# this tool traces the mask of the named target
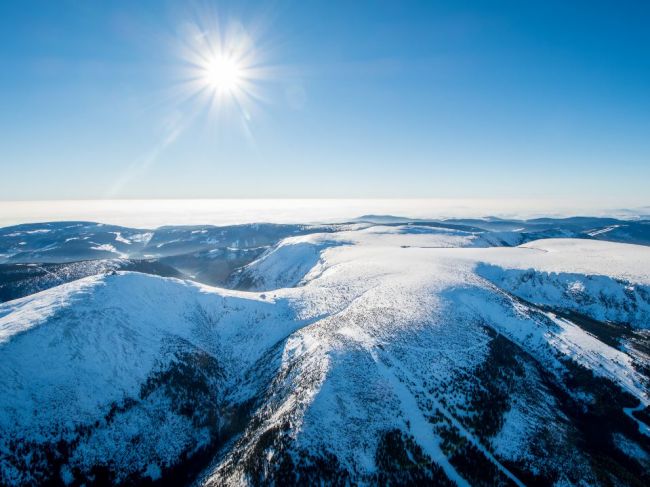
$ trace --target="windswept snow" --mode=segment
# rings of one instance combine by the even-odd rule
[[[362,226],[333,233],[318,233],[286,238],[241,271],[237,282],[258,292],[230,291],[177,280],[127,273],[83,279],[0,305],[0,431],[0,453],[9,451],[11,438],[23,437],[36,444],[75,437],[80,427],[92,430],[74,444],[68,466],[58,474],[66,479],[72,471],[85,472],[101,461],[114,462],[124,480],[130,474],[157,478],[163,469],[214,438],[181,413],[157,417],[173,402],[160,391],[144,395],[145,385],[180,363],[179,350],[215,363],[219,413],[245,404],[250,418],[230,443],[219,443],[221,450],[201,480],[209,484],[240,484],[261,471],[270,476],[284,455],[289,455],[296,471],[308,473],[304,452],[332,462],[331,471],[344,472],[360,484],[374,483],[384,473],[375,456],[387,432],[397,430],[413,439],[425,456],[458,485],[474,484],[473,474],[453,450],[484,460],[499,476],[521,486],[519,475],[506,460],[526,461],[531,472],[555,468],[553,476],[577,458],[567,453],[553,465],[526,443],[536,434],[569,451],[555,422],[568,429],[569,420],[557,409],[539,370],[560,383],[568,372],[567,358],[616,384],[646,405],[650,402],[644,377],[626,351],[606,344],[567,319],[536,306],[553,303],[566,307],[571,295],[607,295],[607,299],[589,304],[591,315],[611,320],[610,304],[640,328],[647,327],[646,288],[650,281],[650,248],[572,239],[541,240],[513,248],[492,248],[481,234],[424,226]],[[525,397],[524,390],[506,400],[500,427],[487,433],[473,422],[472,396],[482,386],[473,382],[476,372],[489,360],[494,336],[502,337],[520,352],[523,373],[538,397],[536,407],[526,408],[512,399]],[[513,285],[510,272],[530,272],[544,276],[542,289]],[[1,475],[13,481],[33,480],[11,460],[0,456]],[[131,449],[123,438],[134,438],[133,430],[145,430],[147,438]],[[619,449],[634,451],[634,440],[617,438]],[[138,406],[110,413],[128,398]],[[219,416],[219,424],[230,432],[229,416]],[[629,296],[634,295],[638,308],[630,311]]]
[[[587,233],[589,236],[593,237],[607,233],[620,227],[620,225],[614,225],[601,229],[595,230]]]
[[[109,232],[115,235],[115,241],[129,245],[131,244],[131,241],[127,239],[122,236],[121,232]]]
[[[133,242],[141,243],[145,245],[150,241],[153,236],[153,232],[144,232],[146,233],[141,233],[135,234],[130,237],[130,240]]]
[[[650,247],[646,246],[591,240],[566,238],[568,239],[546,239],[533,241],[511,249],[489,249],[484,261],[510,269],[527,269],[531,268],[541,272],[570,273],[588,275],[601,275],[640,284],[650,284]]]

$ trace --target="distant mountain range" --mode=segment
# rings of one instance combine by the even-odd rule
[[[329,233],[375,225],[402,225],[462,231],[474,240],[474,245],[491,246],[514,246],[540,238],[571,237],[650,245],[650,220],[625,221],[608,218],[579,217],[559,219],[507,220],[495,218],[434,221],[411,220],[395,216],[366,215],[348,223],[324,225],[251,224],[221,227],[209,226],[194,226],[162,227],[154,230],[130,228],[86,222],[66,222],[31,224],[0,228],[0,302],[20,297],[79,278],[113,270],[130,270],[168,277],[188,278],[206,284],[231,287],[242,279],[238,276],[246,266],[284,238],[318,232]]]
[[[145,230],[82,222],[30,224],[0,229],[0,455],[0,485],[88,484],[240,485],[649,485],[650,477],[650,221],[589,218],[502,220],[497,218],[426,221],[371,215],[334,225],[254,225],[173,227]]]

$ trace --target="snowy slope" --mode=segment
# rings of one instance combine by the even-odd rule
[[[540,363],[561,382],[569,373],[563,361],[569,358],[602,377],[607,377],[647,404],[647,387],[629,355],[597,340],[575,324],[528,306],[485,282],[474,270],[480,262],[500,259],[530,266],[537,262],[524,263],[531,254],[528,249],[450,249],[450,240],[440,240],[440,235],[405,234],[393,228],[385,236],[376,228],[344,235],[348,244],[326,247],[313,270],[300,280],[306,315],[326,317],[293,335],[282,358],[290,381],[273,385],[253,430],[244,435],[239,446],[209,479],[237,483],[270,467],[259,464],[260,441],[278,455],[272,461],[289,465],[306,477],[317,462],[306,454],[321,451],[321,458],[336,458],[328,468],[331,476],[353,471],[356,479],[374,482],[380,474],[374,456],[383,433],[394,428],[407,432],[414,423],[412,434],[428,456],[437,459],[446,475],[457,481],[462,476],[441,452],[443,443],[433,428],[426,429],[426,416],[439,412],[494,465],[500,475],[510,478],[514,475],[486,450],[478,435],[454,420],[467,405],[463,400],[449,410],[427,392],[427,383],[442,387],[459,375],[470,374],[489,354],[484,325],[505,335],[534,359],[527,367]],[[558,476],[570,461],[587,471],[588,459],[576,460],[575,448],[564,439],[570,429],[566,418],[558,412],[557,399],[542,385],[541,371],[530,371],[532,386],[520,392],[528,402],[536,404],[533,417],[509,414],[506,433],[489,442],[496,452],[504,452],[505,459],[518,460],[523,451],[538,471],[546,467]],[[633,262],[612,263],[610,259],[584,257],[588,263],[576,262],[576,256],[586,253],[580,240],[571,242],[568,254],[554,262],[556,269],[576,270],[576,266],[598,274],[625,273],[643,282],[648,276],[649,266],[638,266],[635,252],[627,252]],[[535,452],[530,427],[539,438],[552,439],[565,456],[548,461]],[[284,254],[273,267],[259,268],[273,279],[282,274],[281,263],[291,269],[295,262]],[[307,373],[289,374],[297,364]],[[288,459],[283,457],[287,449],[299,452]],[[309,241],[323,243],[319,236],[309,236]],[[282,433],[283,425],[291,425],[289,434]],[[455,390],[452,396],[456,401],[461,392]],[[307,375],[312,386],[304,387]],[[625,254],[626,246],[615,249]],[[274,259],[271,251],[264,260]],[[580,402],[583,396],[572,391]]]
[[[104,274],[120,270],[141,272],[168,277],[182,277],[181,273],[174,268],[160,262],[144,260],[131,260],[117,259],[115,260],[94,260],[66,263],[48,264],[38,263],[22,264],[0,264],[0,302],[8,301],[29,295],[62,284],[86,277],[95,275]]]
[[[650,258],[650,248],[636,245],[572,239],[551,239],[537,241],[524,245],[517,249],[488,254],[484,258],[484,263],[478,266],[477,272],[503,289],[533,303],[575,311],[598,320],[627,324],[636,328],[650,328],[650,274],[647,269]],[[530,249],[524,253],[519,249]]]
[[[173,475],[173,468],[201,455],[207,466],[198,480],[209,485],[344,483],[374,484],[397,483],[503,484],[604,483],[604,472],[620,483],[648,481],[643,454],[650,452],[650,443],[628,408],[649,405],[647,371],[630,350],[600,340],[578,323],[545,308],[541,294],[516,287],[500,277],[512,271],[607,278],[592,288],[619,286],[604,303],[593,303],[593,317],[605,303],[613,309],[626,309],[630,286],[644,286],[650,281],[650,260],[634,246],[577,240],[533,242],[517,248],[494,248],[478,233],[409,225],[368,227],[326,234],[319,233],[285,239],[243,270],[238,282],[259,292],[228,291],[175,280],[130,273],[84,279],[0,305],[0,403],[1,407],[0,470],[5,483],[46,478],[98,480],[92,468],[100,464],[113,481]],[[62,437],[66,446],[49,462],[48,452]],[[564,309],[568,303],[548,292],[543,298]],[[628,312],[630,321],[645,316]]]
[[[360,246],[364,248],[387,247],[397,248],[402,247],[441,248],[504,246],[514,245],[520,242],[522,235],[511,232],[470,232],[431,226],[408,225],[392,226],[375,225],[365,228],[339,231],[335,233],[316,233],[284,239],[267,251],[258,259],[244,267],[231,278],[232,287],[254,290],[267,290],[300,285],[307,274],[315,271],[321,261],[321,252],[327,248],[339,246]]]
[[[524,269],[531,268],[546,272],[558,272],[592,275],[603,275],[636,283],[645,284],[650,284],[650,272],[648,268],[650,260],[650,247],[637,245],[578,239],[544,239],[528,243],[518,247],[527,251],[499,249],[488,252],[490,262],[504,267]]]
[[[295,326],[282,303],[270,303],[253,296],[214,290],[172,279],[163,279],[130,272],[111,276],[85,278],[32,296],[0,305],[0,385],[3,413],[0,417],[0,428],[3,433],[0,451],[13,453],[3,460],[3,476],[13,482],[34,481],[46,468],[45,452],[61,440],[68,443],[65,453],[71,459],[65,471],[77,470],[86,474],[95,465],[109,464],[120,457],[117,479],[122,481],[131,474],[176,463],[180,456],[212,440],[211,425],[184,412],[181,406],[176,414],[169,403],[180,400],[165,390],[152,387],[157,377],[180,374],[182,379],[196,381],[209,392],[209,414],[220,412],[218,392],[226,386],[223,374],[249,366],[270,346],[287,335]],[[206,364],[206,378],[183,377],[183,369],[174,369],[179,364],[196,362]],[[34,476],[25,475],[13,467],[28,460]],[[11,457],[35,450],[31,460]],[[32,450],[32,442],[41,446]],[[28,440],[15,442],[17,437]]]

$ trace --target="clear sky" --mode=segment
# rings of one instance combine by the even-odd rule
[[[649,204],[650,200],[650,1],[338,1],[208,2],[151,1],[28,1],[0,3],[0,200],[115,198],[355,197],[487,198],[603,198],[619,205]]]

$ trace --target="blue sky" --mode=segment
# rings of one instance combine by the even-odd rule
[[[424,2],[302,1],[250,2],[126,2],[1,2],[0,7],[0,199],[311,197],[554,198],[602,196],[617,205],[649,204],[650,153],[650,6],[647,2],[515,1],[431,1]],[[223,33],[233,24],[250,35],[256,65],[265,68],[265,77],[250,81],[262,98],[240,110],[233,106],[211,110],[203,97],[181,98],[178,80],[185,79],[187,64],[180,49],[189,25],[207,34],[218,25]]]

